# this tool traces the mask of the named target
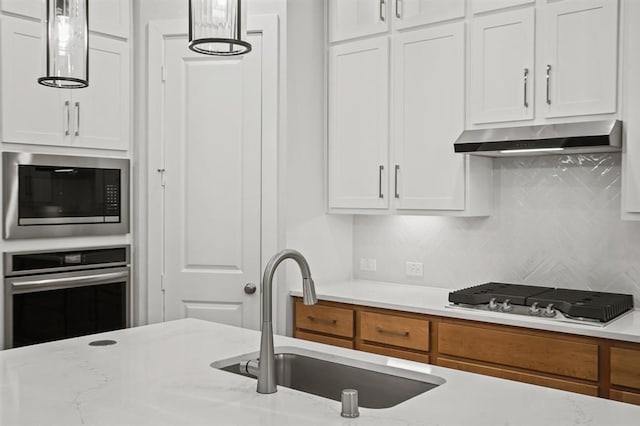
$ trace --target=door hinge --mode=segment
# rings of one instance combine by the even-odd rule
[[[161,82],[166,82],[166,68],[163,64],[161,67]]]
[[[164,168],[160,168],[156,170],[161,174],[161,186],[164,187],[166,186],[166,175],[165,170]]]

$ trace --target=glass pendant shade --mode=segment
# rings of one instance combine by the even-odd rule
[[[88,0],[47,0],[46,35],[46,75],[38,79],[39,83],[46,86],[58,88],[80,88],[87,87],[89,83],[88,70],[89,66],[88,17]]]
[[[251,51],[251,44],[246,41],[246,5],[245,0],[189,0],[189,48],[196,52],[209,55],[231,56],[244,54]]]

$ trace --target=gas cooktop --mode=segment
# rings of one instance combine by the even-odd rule
[[[547,318],[568,322],[584,323],[603,326],[628,311],[633,310],[633,295],[612,293],[511,284],[491,282],[455,291],[449,293],[449,307],[455,307]]]

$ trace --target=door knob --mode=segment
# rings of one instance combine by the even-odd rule
[[[252,283],[247,283],[244,287],[244,292],[249,295],[251,295],[255,293],[257,289],[255,285]]]

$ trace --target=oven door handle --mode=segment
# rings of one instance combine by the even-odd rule
[[[128,270],[123,271],[103,273],[77,276],[63,277],[44,279],[37,279],[25,281],[17,281],[12,282],[13,290],[18,292],[32,290],[36,289],[41,290],[76,287],[99,284],[121,279],[128,279],[130,274]]]

